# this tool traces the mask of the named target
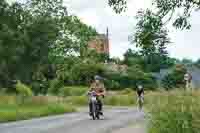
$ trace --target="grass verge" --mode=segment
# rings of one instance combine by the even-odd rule
[[[55,115],[59,114],[68,113],[76,111],[76,110],[73,106],[57,102],[48,102],[47,98],[43,97],[42,99],[41,97],[41,101],[37,99],[40,97],[34,97],[27,99],[25,103],[21,104],[17,104],[17,98],[14,96],[1,96],[0,99],[0,122],[5,122],[21,120],[25,120],[27,119],[40,117],[44,116]]]
[[[148,99],[149,97],[149,102],[146,106],[150,111],[151,115],[150,119],[150,123],[148,132],[151,133],[199,133],[200,129],[200,97],[199,99],[200,94],[199,93],[195,93],[175,92],[168,92],[170,93],[148,95]]]

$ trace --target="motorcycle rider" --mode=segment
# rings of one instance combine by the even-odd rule
[[[88,94],[93,91],[95,91],[95,92],[97,95],[97,103],[99,107],[100,112],[99,112],[102,116],[103,114],[102,109],[103,107],[102,102],[100,98],[100,96],[104,97],[105,95],[105,88],[103,82],[101,82],[102,78],[101,77],[97,75],[97,76],[94,77],[94,80],[90,86],[90,90],[89,90]],[[92,103],[89,103],[89,108],[90,114],[91,116],[92,109],[91,111],[92,105]]]

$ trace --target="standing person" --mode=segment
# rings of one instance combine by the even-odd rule
[[[185,88],[187,91],[191,91],[192,90],[191,83],[192,79],[192,75],[188,72],[184,75],[185,84]]]
[[[96,76],[95,75],[94,80],[91,85],[90,88],[89,92],[94,91],[96,91],[94,92],[98,95],[97,100],[99,107],[101,116],[102,114],[103,116],[102,108],[103,110],[103,105],[101,100],[100,97],[100,96],[104,97],[105,95],[106,90],[105,89],[103,82],[101,80],[103,79],[99,76]],[[92,107],[91,103],[89,103],[89,107],[90,113],[91,115],[91,105]]]

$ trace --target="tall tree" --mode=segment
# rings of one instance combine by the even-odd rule
[[[170,42],[170,40],[168,36],[168,33],[161,20],[161,17],[160,17],[155,14],[150,10],[145,10],[147,11],[139,11],[136,17],[138,21],[136,25],[136,32],[130,37],[132,38],[131,41],[137,47],[141,49],[140,52],[144,57],[146,64],[151,64],[153,65],[158,64],[162,65],[158,62],[162,61],[166,61],[167,57],[167,54],[166,47]]]
[[[92,36],[96,35],[96,31],[92,28],[83,23],[75,16],[69,16],[68,13],[63,5],[62,0],[24,0],[23,3],[17,2],[12,3],[8,4],[6,0],[1,0],[0,5],[0,77],[1,75],[0,84],[3,87],[10,87],[13,80],[20,80],[25,83],[30,84],[34,81],[42,83],[47,81],[52,76],[51,72],[55,71],[55,67],[52,67],[57,63],[55,59],[62,59],[69,55],[81,53],[82,47],[86,47],[86,43]]]

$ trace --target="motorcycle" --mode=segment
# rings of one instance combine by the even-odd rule
[[[98,119],[100,119],[100,110],[97,99],[97,95],[95,91],[91,91],[93,92],[89,92],[90,99],[89,99],[91,106],[91,113],[90,111],[93,120]]]

